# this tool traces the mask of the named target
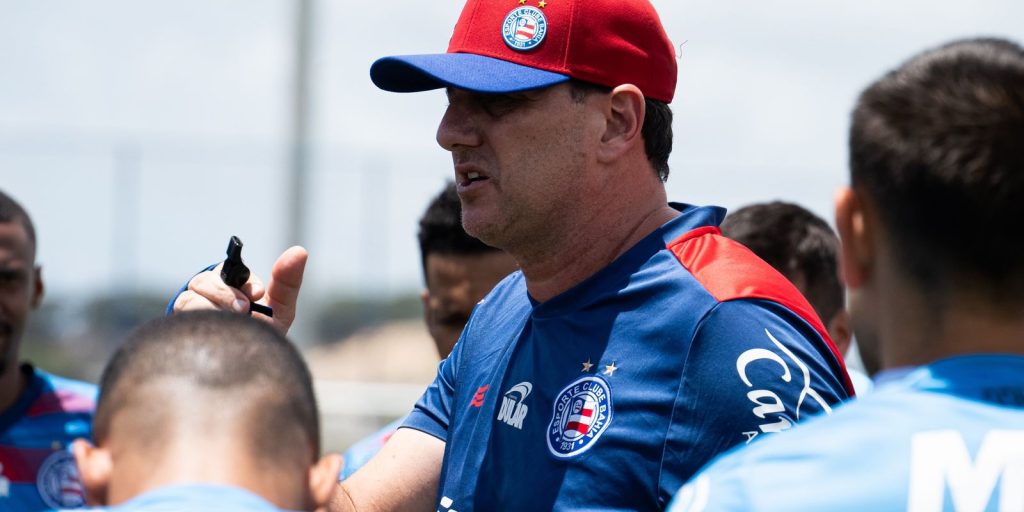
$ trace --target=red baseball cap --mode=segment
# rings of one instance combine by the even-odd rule
[[[657,13],[648,0],[467,0],[445,54],[393,56],[377,60],[370,68],[371,79],[381,89],[396,92],[415,92],[447,87],[454,87],[482,93],[508,93],[551,86],[573,78],[610,87],[626,84],[636,85],[647,97],[668,103],[673,99],[677,76],[675,49],[665,32]]]

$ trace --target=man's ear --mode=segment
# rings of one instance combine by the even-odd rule
[[[852,330],[849,312],[845,309],[840,309],[829,321],[826,327],[829,334],[836,347],[839,351],[841,357],[846,358],[852,339]]]
[[[422,304],[424,322],[428,327],[430,324],[430,296],[429,289],[425,288],[420,292],[420,297]]]
[[[38,308],[42,301],[45,292],[45,288],[42,276],[41,266],[35,266],[33,270],[34,274],[34,289],[32,290],[32,294],[31,306],[33,309]]]
[[[89,441],[82,439],[76,439],[72,444],[72,451],[85,492],[87,504],[92,505],[108,505],[108,492],[113,466],[110,451],[104,448],[94,446]]]
[[[325,507],[329,500],[334,490],[339,484],[339,477],[343,463],[343,459],[341,455],[333,453],[329,453],[320,458],[309,471],[309,492],[313,502],[314,508],[318,508]]]
[[[601,143],[597,155],[599,161],[609,162],[616,160],[638,144],[643,148],[642,129],[646,113],[644,96],[636,86],[631,84],[625,84],[614,88],[608,99],[606,114],[605,130],[601,138]]]
[[[848,287],[852,289],[861,288],[870,279],[874,261],[874,235],[871,231],[862,199],[854,189],[845,186],[837,193],[835,203],[835,217],[836,225],[841,241],[839,258],[842,277]]]

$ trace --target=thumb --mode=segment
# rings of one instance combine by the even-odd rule
[[[282,332],[287,332],[295,318],[298,297],[308,256],[307,250],[300,246],[293,246],[285,251],[277,260],[273,266],[270,279],[266,289],[266,299],[274,311],[273,322]]]

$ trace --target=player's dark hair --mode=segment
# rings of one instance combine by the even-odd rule
[[[29,215],[22,205],[0,189],[0,223],[7,223],[16,221],[21,222],[33,247],[36,247],[36,235],[33,223]]]
[[[111,421],[117,413],[144,415],[163,408],[164,404],[151,404],[152,396],[146,393],[147,386],[171,380],[192,400],[218,400],[216,404],[201,404],[216,417],[220,407],[237,411],[223,413],[225,418],[192,416],[175,419],[216,425],[243,422],[238,431],[248,434],[253,453],[269,461],[294,460],[294,456],[309,454],[315,461],[320,451],[319,415],[309,371],[300,354],[285,336],[269,325],[246,316],[222,311],[195,311],[155,319],[133,331],[108,362],[101,379],[100,396],[95,416],[93,435],[98,444],[104,443],[110,433]],[[139,436],[155,436],[162,425],[155,425]]]
[[[881,78],[862,93],[853,112],[849,146],[852,185],[865,193],[878,210],[898,261],[922,288],[933,291],[967,284],[1001,303],[1019,304],[1024,298],[1024,153],[1024,49],[1012,42],[996,39],[961,40],[921,53]]]
[[[825,221],[808,210],[795,204],[777,201],[746,206],[729,214],[721,224],[722,234],[744,245],[793,282],[802,280],[805,284],[804,294],[823,322],[829,322],[844,306],[844,288],[838,276],[838,237]]]
[[[466,233],[462,225],[461,214],[461,204],[454,182],[447,182],[443,190],[433,199],[420,220],[418,236],[423,272],[426,280],[426,267],[428,254],[453,255],[473,255],[499,251]]]
[[[667,181],[669,174],[668,158],[672,150],[673,138],[672,124],[673,114],[669,105],[661,101],[645,98],[645,107],[646,115],[641,131],[645,146],[645,152],[649,161],[662,182]],[[572,78],[569,82],[573,99],[578,102],[582,102],[588,93],[610,93],[612,88]]]

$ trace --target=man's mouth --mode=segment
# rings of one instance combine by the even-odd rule
[[[468,186],[473,183],[480,181],[484,181],[488,179],[487,177],[475,171],[470,172],[466,173],[464,179],[460,183],[461,186]]]

